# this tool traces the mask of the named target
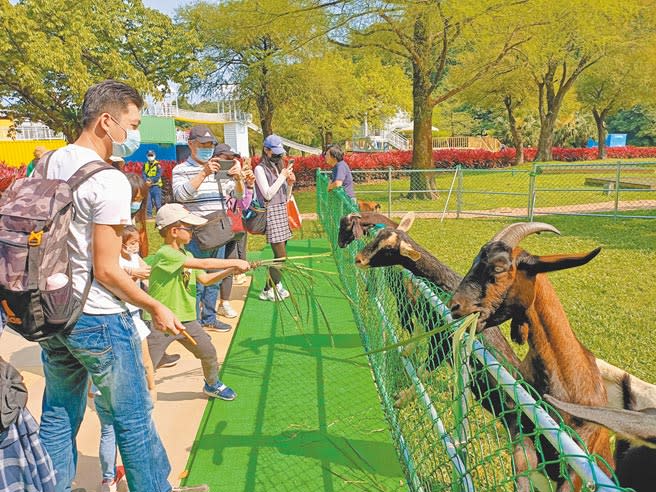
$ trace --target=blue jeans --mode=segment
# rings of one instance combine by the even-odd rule
[[[216,306],[219,294],[220,282],[207,286],[197,283],[196,288],[196,300],[197,318],[202,325],[213,325],[217,320]],[[225,256],[225,246],[203,251],[193,237],[191,241],[185,248],[196,258],[216,258],[223,259]],[[217,270],[208,270],[212,272]]]
[[[137,491],[167,492],[172,489],[167,479],[170,469],[170,464],[151,417],[153,405],[147,389],[140,342],[131,315],[126,312],[112,315],[82,315],[70,334],[56,336],[40,343],[46,384],[43,398],[40,437],[53,462],[57,480],[56,492],[70,491],[75,474],[77,459],[76,439],[86,406],[87,385],[89,376],[101,393],[98,397],[110,411],[118,445],[123,460],[130,489]]]
[[[147,201],[147,212],[146,210],[147,217],[153,217],[153,201],[157,211],[162,207],[162,198],[161,187],[159,186],[152,185],[149,190]]]
[[[116,464],[117,452],[115,434],[110,409],[107,405],[107,400],[101,398],[98,394],[94,399],[94,403],[101,425],[101,434],[99,448],[99,458],[101,467],[102,477],[103,481],[112,481],[116,475]]]

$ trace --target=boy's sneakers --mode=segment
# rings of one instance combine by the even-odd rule
[[[165,353],[162,357],[156,369],[172,367],[176,365],[181,356],[178,354],[167,354]]]
[[[281,299],[285,299],[289,297],[290,295],[290,293],[283,287],[281,283],[277,283],[276,286],[279,296]]]
[[[238,314],[232,307],[228,301],[222,301],[222,303],[219,307],[217,312],[218,314],[227,318],[235,318],[239,315]]]
[[[269,301],[274,301],[286,299],[290,296],[289,292],[283,287],[281,283],[277,283],[275,287],[277,294],[274,292],[273,288],[268,289],[264,289],[259,295],[259,299]]]
[[[218,381],[212,386],[206,383],[204,385],[203,392],[208,396],[214,398],[219,398],[225,400],[234,400],[237,395],[232,389],[220,381]]]
[[[210,490],[209,486],[204,484],[203,485],[189,486],[173,487],[171,492],[209,492]]]
[[[205,330],[209,331],[224,332],[229,332],[232,328],[230,324],[225,323],[218,320],[215,320],[213,323],[209,324],[203,324],[202,326]]]

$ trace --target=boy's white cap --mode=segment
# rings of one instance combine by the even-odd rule
[[[157,211],[155,223],[157,228],[160,230],[169,225],[179,222],[196,226],[207,224],[207,219],[204,218],[190,212],[181,204],[177,203],[172,203],[170,204],[166,204]]]

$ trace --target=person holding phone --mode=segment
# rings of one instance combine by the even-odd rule
[[[205,125],[196,125],[190,129],[188,140],[190,155],[186,161],[174,167],[172,174],[172,188],[174,200],[183,204],[191,212],[204,217],[216,211],[225,210],[227,198],[232,194],[239,199],[243,197],[243,186],[232,179],[241,173],[239,161],[235,160],[231,168],[226,172],[221,171],[220,159],[213,155],[218,142],[209,127]],[[218,320],[216,308],[220,287],[216,284],[204,286],[199,284],[197,288],[197,318],[204,329],[222,332],[231,331],[231,325]],[[225,259],[225,246],[202,251],[197,240],[193,238],[186,248],[195,258],[214,258]],[[221,193],[219,189],[218,178],[221,180]]]
[[[254,175],[250,169],[242,169],[240,173],[233,173],[231,176],[235,183],[235,187],[243,188],[243,196],[239,200],[233,192],[229,197],[226,204],[228,208],[235,209],[240,214],[250,206],[253,197]],[[226,318],[236,318],[239,314],[231,307],[230,300],[234,278],[232,274],[222,280],[220,286],[220,296],[217,314]],[[215,146],[214,157],[218,158],[222,171],[220,175],[229,173],[239,156],[228,144],[222,143]],[[225,245],[225,259],[239,259],[246,260],[246,249],[247,233],[243,232]],[[221,179],[221,183],[225,185],[225,180]]]
[[[288,187],[293,185],[296,180],[293,170],[293,161],[291,165],[284,163],[285,152],[280,136],[273,134],[266,137],[263,143],[263,153],[260,163],[255,169],[256,190],[257,196],[261,203],[265,205],[267,210],[266,221],[266,238],[272,249],[275,258],[282,258],[287,256],[286,249],[286,243],[292,236],[289,224],[287,209],[287,195]],[[289,292],[282,286],[280,270],[274,268],[269,268],[269,277],[265,286],[259,296],[260,300],[274,301],[289,297]]]

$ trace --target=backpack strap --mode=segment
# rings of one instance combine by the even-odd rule
[[[47,178],[48,165],[51,158],[55,151],[49,151],[43,155],[35,165],[32,173],[32,177],[39,178]]]
[[[76,191],[78,187],[91,177],[101,171],[106,170],[114,170],[120,173],[117,169],[103,161],[98,160],[87,163],[80,167],[67,181],[68,184],[72,191]]]

